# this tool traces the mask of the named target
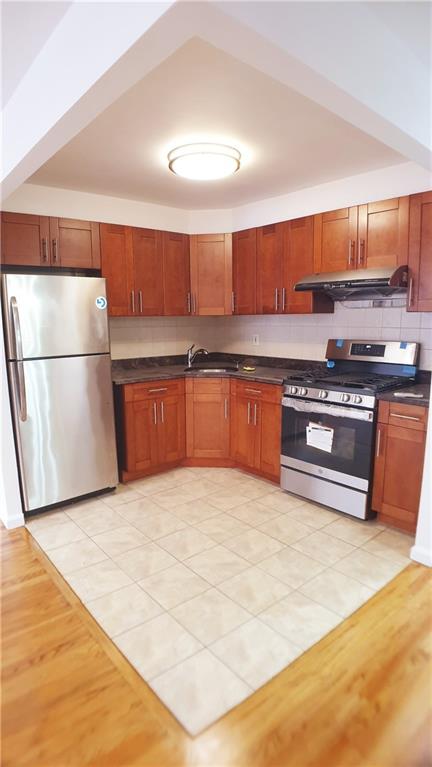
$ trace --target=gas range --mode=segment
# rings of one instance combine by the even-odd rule
[[[415,379],[418,345],[414,343],[332,339],[327,344],[327,367],[298,372],[294,371],[285,379],[282,405],[281,488],[288,491],[339,510],[365,520],[374,513],[371,509],[371,486],[377,414],[377,397],[379,392],[404,386]]]
[[[284,394],[308,400],[324,400],[330,403],[350,404],[362,408],[374,408],[376,404],[376,395],[381,392],[406,386],[409,380],[414,380],[416,369],[414,365],[418,354],[418,345],[413,343],[397,342],[374,342],[329,340],[327,348],[327,371],[313,369],[288,376],[284,381]]]

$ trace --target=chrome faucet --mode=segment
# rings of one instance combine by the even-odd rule
[[[201,353],[207,355],[209,354],[208,350],[201,348],[197,349],[194,353],[193,351],[195,347],[195,344],[191,344],[193,345],[187,350],[187,366],[190,368],[195,359],[197,355]]]

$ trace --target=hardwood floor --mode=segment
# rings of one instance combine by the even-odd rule
[[[191,739],[97,625],[24,528],[8,532],[1,529],[2,574],[2,767],[87,767],[150,767],[351,767],[425,767],[432,764],[432,669],[431,602],[432,570],[413,563],[362,608],[260,690],[198,737]]]

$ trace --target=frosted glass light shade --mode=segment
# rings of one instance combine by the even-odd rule
[[[224,145],[209,143],[202,143],[198,144],[191,144],[178,147],[168,153],[168,164],[171,171],[177,175],[194,180],[213,180],[223,178],[236,172],[240,166],[241,154],[237,149]]]

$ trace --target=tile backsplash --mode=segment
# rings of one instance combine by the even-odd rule
[[[325,356],[327,338],[363,338],[369,340],[393,340],[416,341],[421,343],[420,367],[432,371],[432,313],[409,313],[402,307],[371,308],[366,302],[353,302],[346,304],[336,302],[334,314],[312,315],[271,315],[253,316],[173,318],[168,317],[148,318],[112,318],[110,322],[112,359],[185,353],[192,343],[205,347],[212,351],[323,360]],[[253,336],[258,336],[259,345],[252,344]]]

